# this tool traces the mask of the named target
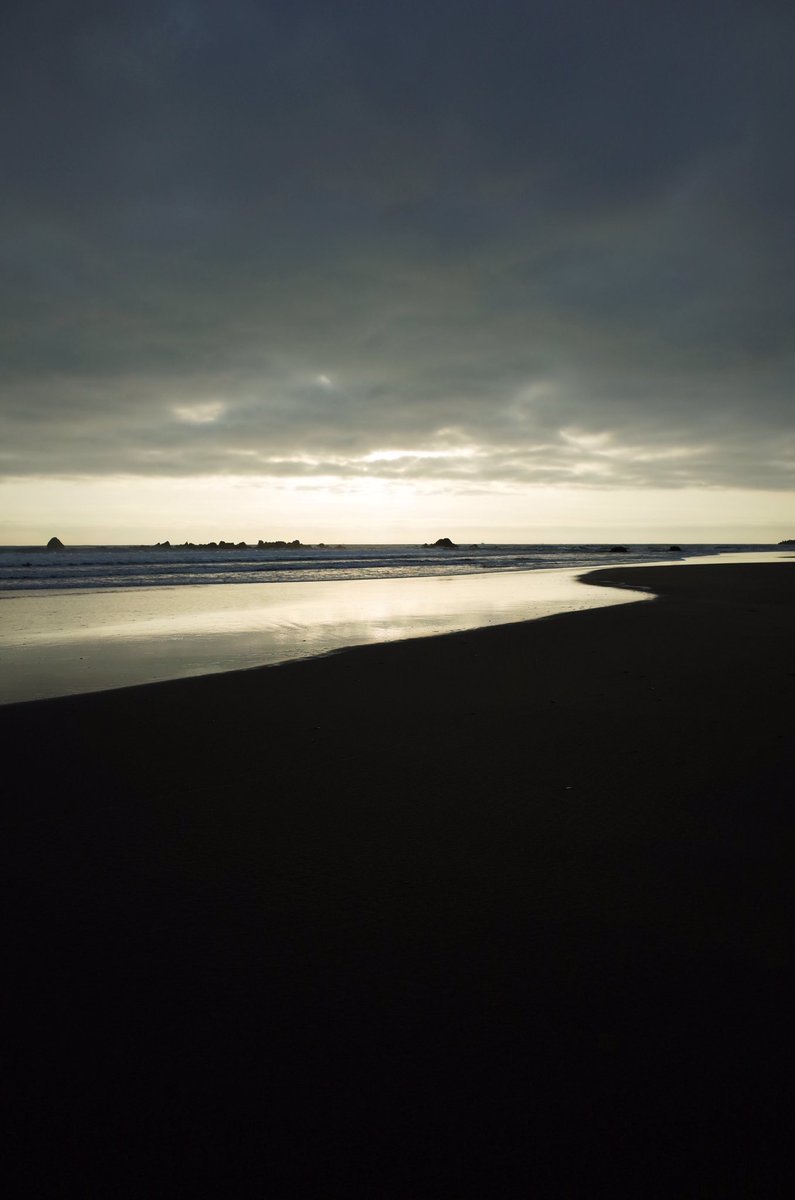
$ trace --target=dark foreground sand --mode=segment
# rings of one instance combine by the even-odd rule
[[[11,1162],[25,1174],[21,1195],[76,1191],[87,1196],[529,1196],[767,1196],[784,1192],[792,1120],[795,888],[793,697],[795,693],[795,565],[601,569],[589,579],[654,587],[663,599],[539,622],[364,649],[275,668],[0,709],[5,789],[4,873],[9,877],[7,970]]]

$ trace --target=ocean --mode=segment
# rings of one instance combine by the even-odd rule
[[[583,584],[576,576],[587,568],[614,564],[675,562],[708,556],[741,559],[775,555],[776,547],[733,545],[628,545],[625,550],[597,545],[461,545],[457,547],[380,545],[194,548],[188,547],[84,546],[49,552],[39,547],[0,547],[0,703],[25,701],[269,664],[333,652],[348,646],[447,633],[649,598],[642,593]]]
[[[653,562],[720,553],[763,550],[769,547],[734,545],[684,545],[675,550],[667,545],[628,545],[625,551],[612,552],[610,545],[502,545],[480,544],[448,548],[401,545],[298,546],[274,547],[239,546],[220,548],[116,546],[77,546],[54,552],[38,547],[0,547],[0,591],[160,587],[278,582],[301,582],[457,575],[483,571],[512,571],[607,565],[612,562]]]

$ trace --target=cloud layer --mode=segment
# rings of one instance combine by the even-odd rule
[[[447,479],[472,488],[493,482],[790,488],[795,478],[793,238],[792,73],[795,15],[784,3],[452,3],[209,3],[69,4],[19,4],[3,46],[2,347],[0,470],[4,475],[232,474]]]

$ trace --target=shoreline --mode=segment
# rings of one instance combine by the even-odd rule
[[[531,620],[651,598],[653,589],[646,585],[633,593],[632,573],[621,594],[596,584],[608,565],[505,571],[448,576],[252,584],[230,584],[84,592],[12,593],[4,599],[0,705],[111,690],[321,657],[337,650]],[[722,555],[694,565],[731,565],[732,559]],[[759,565],[756,556],[741,555],[740,561]],[[643,564],[625,563],[618,569],[635,571]],[[668,567],[665,562],[645,566]]]
[[[580,583],[574,570],[554,569],[450,576],[157,588],[131,592],[61,593],[51,599],[16,595],[5,602],[0,704],[85,693],[317,657],[334,650],[541,617],[555,613],[609,605],[633,599]]]
[[[242,1194],[428,1197],[498,1194],[725,1194],[773,1187],[790,1155],[786,1104],[794,1050],[791,1028],[795,761],[794,569],[784,564],[611,567],[587,573],[592,582],[660,588],[656,599],[520,623],[348,649],[322,658],[0,708],[7,778],[20,780],[6,801],[15,1038],[21,1054],[12,1084],[19,1101],[14,1132],[31,1189],[76,1171],[89,1189],[117,1195],[227,1188]]]

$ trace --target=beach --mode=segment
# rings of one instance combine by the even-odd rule
[[[795,899],[795,738],[795,570],[792,563],[612,567],[587,573],[586,582],[655,592],[655,600],[434,637],[373,645],[281,665],[0,708],[6,787],[4,849],[10,923],[12,1149],[30,1194],[63,1190],[65,1179],[88,1195],[370,1196],[375,1197],[772,1194],[789,1171]]]

